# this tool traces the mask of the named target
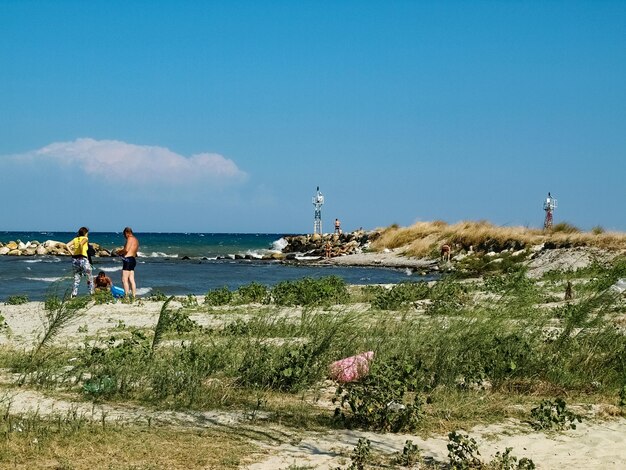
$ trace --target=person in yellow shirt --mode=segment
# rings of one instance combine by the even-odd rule
[[[76,237],[66,244],[66,246],[72,257],[72,264],[74,272],[74,281],[72,293],[72,297],[76,297],[78,293],[78,288],[80,283],[81,277],[86,276],[87,278],[87,285],[91,294],[94,294],[94,285],[91,265],[88,259],[88,250],[89,246],[88,241],[88,235],[89,229],[85,227],[81,227],[78,231],[77,237]]]

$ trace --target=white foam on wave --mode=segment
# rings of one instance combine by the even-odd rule
[[[152,252],[148,254],[142,252],[138,252],[138,256],[141,257],[152,258],[161,257],[174,258],[178,258],[179,254],[169,254],[162,252]]]
[[[251,257],[255,259],[261,259],[271,251],[268,250],[249,250],[245,252],[245,255],[249,255]]]
[[[34,281],[49,282],[56,282],[62,279],[61,277],[44,277],[40,278],[36,277],[27,277],[26,279]]]
[[[271,248],[274,251],[281,251],[288,245],[288,241],[284,238],[280,238],[272,243]]]
[[[42,262],[47,263],[56,263],[61,261],[61,259],[56,257],[45,257],[43,258],[39,258],[23,260],[20,262],[29,263],[27,264],[40,263]]]
[[[115,272],[120,271],[122,270],[122,266],[114,266],[112,267],[103,267],[98,270],[101,270],[107,272]]]
[[[151,287],[143,287],[145,288],[140,288],[136,289],[136,294],[139,295],[145,295],[149,293],[152,289]]]

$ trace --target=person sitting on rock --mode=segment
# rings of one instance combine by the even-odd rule
[[[108,277],[104,271],[100,271],[94,280],[95,287],[97,291],[110,291],[112,284],[112,280]]]
[[[331,256],[331,252],[332,246],[330,240],[327,240],[325,244],[325,254],[326,258],[330,258]]]

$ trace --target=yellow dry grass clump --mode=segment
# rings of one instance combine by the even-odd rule
[[[606,232],[596,229],[591,232],[583,232],[568,223],[558,224],[550,231],[520,227],[498,227],[486,221],[463,221],[453,224],[440,221],[418,222],[409,227],[399,227],[395,225],[381,230],[381,236],[372,243],[372,249],[379,251],[385,249],[403,248],[407,255],[422,257],[437,256],[442,245],[449,244],[456,250],[467,250],[471,248],[476,251],[499,251],[506,248],[519,249],[545,243],[553,243],[556,247],[567,246],[587,246],[591,247],[621,249],[626,248],[626,234],[619,232]]]

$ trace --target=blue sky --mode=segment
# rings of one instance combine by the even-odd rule
[[[93,231],[119,230],[129,224],[137,231],[261,232],[284,233],[313,231],[313,198],[318,184],[327,201],[322,210],[326,230],[338,216],[346,230],[411,224],[419,220],[489,220],[500,225],[542,226],[542,202],[548,190],[560,200],[554,222],[566,221],[587,230],[595,225],[626,231],[626,184],[626,2],[622,1],[272,1],[0,1],[0,230],[73,230],[85,224]]]

